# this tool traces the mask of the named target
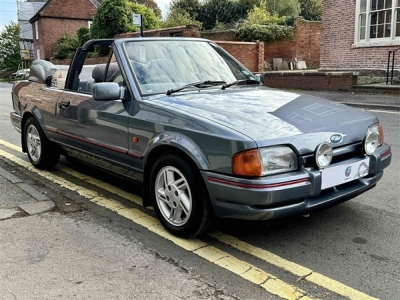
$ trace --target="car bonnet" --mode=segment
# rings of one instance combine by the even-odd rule
[[[293,144],[301,152],[307,153],[314,150],[317,144],[323,141],[330,142],[333,135],[338,135],[342,138],[335,146],[357,142],[364,137],[370,125],[377,121],[376,117],[367,112],[338,103],[314,97],[265,88],[240,88],[226,91],[185,93],[168,97],[160,97],[155,101],[182,112],[200,117],[227,127],[249,137],[255,141],[259,147],[268,146],[276,144]]]

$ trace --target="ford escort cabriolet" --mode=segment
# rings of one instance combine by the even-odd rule
[[[200,235],[208,229],[215,218],[232,218],[254,220],[265,220],[306,213],[348,200],[374,187],[383,175],[383,170],[390,165],[392,155],[390,146],[384,142],[384,130],[377,117],[365,111],[317,98],[269,88],[260,83],[259,79],[219,46],[209,40],[189,38],[131,38],[127,39],[92,40],[77,49],[67,73],[49,62],[38,60],[33,63],[28,80],[18,82],[13,86],[12,97],[14,110],[10,115],[12,124],[21,133],[22,149],[36,168],[50,170],[56,166],[61,155],[79,160],[141,184],[143,192],[143,206],[152,206],[162,225],[177,236],[188,237]],[[110,54],[94,64],[88,61],[100,47],[109,49]]]

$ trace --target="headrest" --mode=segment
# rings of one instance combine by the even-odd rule
[[[106,67],[106,64],[101,64],[95,66],[92,71],[92,77],[95,81],[96,82],[102,82],[104,79],[104,75]],[[112,81],[116,78],[119,73],[119,68],[117,64],[118,63],[110,63],[108,68],[106,81]]]
[[[51,62],[43,60],[34,60],[30,68],[30,75],[28,79],[28,80],[37,82],[44,83],[54,76],[54,75],[58,69],[54,66]]]
[[[100,64],[102,65],[97,65],[93,68],[92,73],[92,77],[95,81],[96,82],[102,82],[104,80],[105,64]]]

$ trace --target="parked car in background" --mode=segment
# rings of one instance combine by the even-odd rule
[[[28,78],[30,73],[30,69],[20,69],[15,72],[11,74],[11,78]]]
[[[92,40],[78,48],[66,75],[47,61],[34,61],[28,81],[18,81],[12,88],[13,111],[10,115],[11,122],[21,134],[22,151],[27,153],[31,164],[40,169],[52,169],[58,163],[60,154],[83,161],[141,184],[143,188],[143,206],[153,206],[163,226],[176,235],[186,237],[202,234],[208,229],[215,217],[254,220],[265,220],[300,214],[346,201],[376,186],[391,161],[391,147],[385,143],[383,127],[376,116],[365,111],[317,98],[268,88],[259,82],[254,75],[218,45],[208,40],[189,38],[133,38],[129,39]],[[94,66],[84,66],[88,54],[100,46],[111,50],[105,61]]]

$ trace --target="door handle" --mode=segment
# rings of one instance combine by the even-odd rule
[[[69,107],[70,103],[70,101],[68,100],[64,100],[60,102],[62,103],[59,104],[59,108],[64,107],[65,108]]]

